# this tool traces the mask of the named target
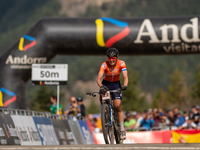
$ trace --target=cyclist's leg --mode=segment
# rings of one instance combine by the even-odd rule
[[[120,124],[120,138],[122,139],[126,139],[126,133],[124,129],[124,120],[123,111],[121,109],[121,100],[119,99],[115,99],[114,101],[114,105],[118,115],[118,119]]]

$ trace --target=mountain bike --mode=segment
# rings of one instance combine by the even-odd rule
[[[110,93],[115,92],[121,92],[121,89],[117,89],[119,90],[111,90],[107,91],[103,96],[101,93],[102,98],[101,107],[101,118],[102,130],[104,138],[105,143],[108,144],[115,144],[113,143],[119,144],[123,144],[123,139],[120,139],[120,124],[118,118],[117,113],[115,109],[113,99],[110,95]],[[92,92],[94,93],[89,92],[85,94],[91,96],[95,97],[98,94],[100,94],[100,92]]]

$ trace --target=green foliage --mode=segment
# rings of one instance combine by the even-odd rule
[[[39,90],[35,93],[35,97],[34,95],[32,102],[31,100],[30,108],[31,110],[40,111],[49,111],[50,109],[51,104],[50,99],[50,98],[53,94],[53,90],[52,89],[48,89],[48,87],[44,85],[45,86],[40,86]]]
[[[58,13],[61,7],[59,3],[60,2],[58,2],[54,0],[36,0],[38,1],[32,0],[22,0],[18,1],[12,0],[3,0],[0,2],[4,4],[3,5],[1,4],[0,8],[3,7],[0,11],[0,27],[1,25],[0,32],[0,54],[2,53],[13,43],[21,36],[32,26],[40,19],[44,17],[48,17],[59,16],[59,14]],[[4,8],[6,5],[6,9]]]
[[[140,111],[144,110],[147,106],[147,103],[145,101],[145,95],[142,91],[139,84],[138,80],[139,76],[139,73],[134,71],[130,68],[128,68],[128,75],[129,81],[128,85],[127,90],[122,92],[123,93],[122,106],[122,110],[125,111],[132,111],[130,110]],[[122,76],[121,74],[121,81],[123,81]],[[122,84],[123,86],[123,83]]]
[[[195,104],[198,104],[200,100],[200,66],[199,64],[198,70],[195,76],[195,83],[191,86],[190,95],[193,100],[194,105]]]
[[[142,89],[146,92],[157,93],[153,102],[153,106],[158,106],[163,108],[170,104],[171,105],[178,105],[181,101],[187,97],[183,91],[187,91],[187,84],[189,85],[195,81],[191,88],[191,95],[192,99],[188,99],[191,103],[195,102],[195,103],[199,102],[200,92],[200,74],[198,72],[194,81],[194,73],[196,70],[196,66],[200,63],[198,54],[192,54],[194,55],[164,56],[126,56],[122,57],[128,66],[138,72],[135,72],[135,77],[132,78],[129,72],[129,85],[127,91],[123,93],[123,103],[126,103],[128,109],[134,109],[136,110],[146,106],[148,104],[143,100],[134,101],[141,98],[143,94]],[[61,7],[59,2],[54,0],[17,0],[2,0],[0,7],[0,26],[1,24],[0,33],[0,55],[32,26],[40,19],[44,17],[51,17],[60,16],[59,11]],[[102,7],[93,6],[89,6],[84,14],[80,14],[81,17],[149,17],[182,16],[190,16],[200,14],[200,8],[199,10],[200,0],[169,0],[165,1],[157,0],[119,0],[112,3],[103,3]],[[98,72],[101,63],[105,60],[105,56],[57,56],[52,61],[52,63],[67,63],[69,66],[69,81],[67,87],[70,91],[77,80],[89,81],[87,80],[94,80]],[[37,98],[34,98],[39,94],[35,94],[39,87],[30,87],[30,82],[27,88],[27,95],[29,100],[31,101],[30,108],[35,109],[40,108],[40,102],[34,103]],[[176,83],[178,83],[178,76],[177,81],[172,79],[169,88],[168,87],[170,80],[170,74],[177,68],[179,68],[187,81],[183,80],[184,84],[180,85],[181,89],[179,92],[178,85],[176,88]],[[183,94],[177,96],[176,91]],[[129,99],[132,104],[125,102]],[[169,101],[165,106],[164,100]],[[156,90],[161,88],[164,90]],[[140,86],[138,82],[142,85]]]
[[[188,101],[188,90],[187,85],[185,81],[183,76],[179,70],[180,69],[175,69],[174,73],[171,76],[171,80],[170,84],[168,88],[166,99],[166,102],[171,106],[175,105],[180,107],[181,109],[185,108],[186,105]]]
[[[94,101],[94,99],[92,99],[90,104],[86,109],[86,114],[93,114],[100,113],[101,109],[100,111],[100,106],[97,105]]]
[[[168,108],[168,107],[166,99],[166,93],[163,89],[159,89],[156,94],[155,94],[153,99],[152,106],[150,107],[155,108],[161,108],[163,110],[167,110]]]

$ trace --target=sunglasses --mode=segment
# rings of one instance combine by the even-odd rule
[[[116,57],[107,57],[109,61],[110,60],[116,60],[118,58]]]

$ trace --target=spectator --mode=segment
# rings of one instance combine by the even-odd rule
[[[177,119],[179,108],[177,107],[175,107],[173,112],[174,112],[175,121]]]
[[[140,123],[143,118],[141,114],[141,112],[137,112],[136,119],[136,123],[135,127],[136,131],[140,126]]]
[[[94,130],[92,130],[96,133],[98,133],[102,130],[98,127],[98,122],[97,118],[95,118],[93,119],[94,123]]]
[[[125,130],[128,131],[135,131],[134,126],[135,128],[136,120],[131,117],[130,113],[127,113],[126,117],[127,119],[124,123]]]
[[[194,118],[193,119],[193,121],[198,112],[196,108],[197,107],[193,105],[191,109],[191,112],[190,117]]]
[[[146,113],[148,112],[144,111],[144,115],[143,118],[140,123],[140,126],[147,129],[147,130],[151,130],[149,129],[154,126],[155,122],[152,118],[152,113],[150,112]]]
[[[76,99],[75,97],[71,97],[70,100],[70,105],[66,106],[65,110],[64,115],[68,115],[77,116],[77,114],[81,112],[80,108],[81,107],[77,104]]]
[[[174,126],[178,127],[182,125],[184,122],[185,121],[183,115],[182,116],[183,113],[180,109],[177,114],[177,118],[176,118]]]
[[[200,119],[199,117],[199,121],[197,127],[199,130],[200,128]]]
[[[198,125],[199,120],[200,116],[199,109],[200,111],[200,106],[196,106],[196,108],[195,106],[196,110],[192,117],[195,124]]]
[[[102,131],[102,126],[101,121],[101,117],[97,117],[96,120],[95,127],[99,129],[100,131],[101,133]]]
[[[80,106],[81,114],[84,118],[85,116],[85,106],[84,106],[82,97],[78,97],[77,100],[78,105]]]
[[[198,130],[197,125],[194,123],[192,118],[190,117],[185,123],[178,127],[178,130],[185,129],[194,129]]]
[[[162,113],[161,112],[159,119],[160,119],[158,127],[159,125],[160,128],[164,128],[169,126],[170,124],[170,122],[168,118]]]
[[[184,120],[187,121],[189,117],[187,111],[184,111],[183,114]]]
[[[160,118],[160,113],[157,109],[157,112],[154,112],[154,117],[153,118],[155,122],[155,125],[153,126],[158,127],[159,126]]]
[[[50,112],[53,114],[57,114],[57,97],[54,95],[53,94],[50,98],[50,100],[52,104],[50,108]],[[59,104],[59,115],[62,115],[63,108],[61,104]]]
[[[175,118],[174,113],[172,110],[168,110],[168,115],[167,116],[170,122],[170,124],[168,125],[173,126],[175,122]]]

